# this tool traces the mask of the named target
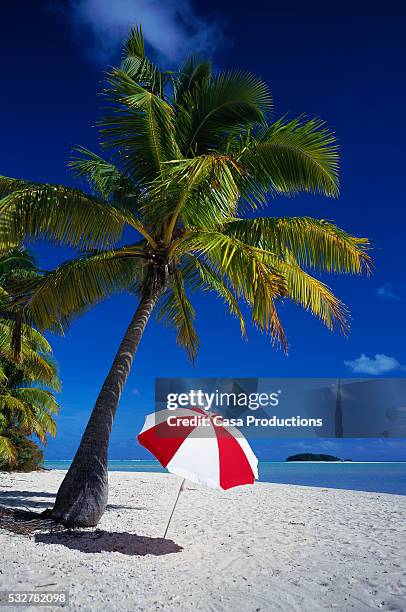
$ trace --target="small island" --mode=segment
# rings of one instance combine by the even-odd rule
[[[342,459],[331,455],[325,454],[304,453],[300,453],[288,457],[285,461],[336,461],[334,462],[342,461]]]

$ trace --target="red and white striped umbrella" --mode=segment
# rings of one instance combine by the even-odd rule
[[[146,416],[144,427],[138,436],[138,441],[153,454],[168,471],[199,484],[226,489],[245,484],[252,484],[258,477],[258,461],[247,441],[238,429],[224,424],[221,416],[210,414],[200,408],[185,408],[174,411],[166,409]]]

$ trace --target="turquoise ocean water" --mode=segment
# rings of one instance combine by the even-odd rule
[[[259,480],[263,482],[269,482],[342,489],[355,490],[406,495],[406,462],[345,462],[341,463],[297,462],[259,462]],[[109,470],[114,471],[143,472],[167,472],[157,461],[138,460],[124,461],[109,461]],[[67,470],[71,461],[45,461],[45,468]]]

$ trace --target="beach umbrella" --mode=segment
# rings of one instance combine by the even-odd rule
[[[246,439],[237,428],[227,425],[221,415],[208,413],[204,410],[197,408],[183,408],[174,410],[165,409],[146,416],[144,426],[137,438],[141,445],[148,449],[168,471],[183,478],[164,536],[165,537],[174,511],[184,484],[185,479],[214,488],[226,489],[247,484],[253,484],[258,477],[258,461]]]

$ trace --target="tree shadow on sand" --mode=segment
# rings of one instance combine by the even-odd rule
[[[53,505],[56,494],[42,491],[8,490],[4,491],[0,491],[0,504],[10,507],[22,507],[33,509],[45,509]],[[115,504],[108,504],[106,510],[119,510],[123,509],[138,510],[145,510],[146,506],[135,506]],[[41,502],[41,498],[47,498],[49,500],[43,499]],[[34,500],[33,498],[39,498],[38,500]]]
[[[0,504],[10,507],[28,506],[32,509],[44,509],[53,503],[56,494],[41,491],[40,492],[17,490],[0,491]],[[41,501],[32,499],[34,498],[48,498],[48,501],[46,500]]]
[[[144,556],[148,554],[158,556],[180,552],[184,549],[171,540],[162,538],[154,538],[123,532],[109,532],[100,530],[89,532],[51,533],[35,534],[35,542],[39,542],[47,544],[56,544],[65,546],[68,548],[86,553],[117,552],[127,555],[134,556]]]

